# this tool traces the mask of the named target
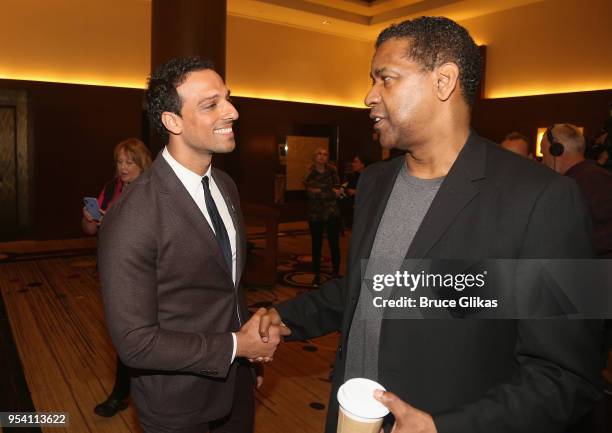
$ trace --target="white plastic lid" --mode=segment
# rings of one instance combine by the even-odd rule
[[[345,382],[339,389],[337,395],[339,404],[347,411],[359,417],[372,419],[381,418],[387,415],[389,411],[385,406],[374,398],[373,394],[376,389],[386,390],[383,386],[374,381],[364,378],[354,378]]]

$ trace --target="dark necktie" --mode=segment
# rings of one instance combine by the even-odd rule
[[[211,193],[209,185],[209,177],[205,176],[202,180],[204,191],[206,207],[215,232],[216,238],[222,251],[230,272],[232,274],[232,252],[229,237],[227,231]]]

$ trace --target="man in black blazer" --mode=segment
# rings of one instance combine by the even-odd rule
[[[260,332],[266,341],[268,325],[283,323],[291,329],[293,339],[313,338],[337,330],[342,331],[336,360],[326,430],[335,433],[338,412],[337,389],[347,378],[363,376],[379,381],[389,391],[375,395],[395,416],[385,422],[387,430],[395,423],[393,433],[437,433],[566,432],[601,399],[599,380],[601,329],[599,321],[561,320],[391,319],[391,311],[373,312],[362,272],[363,259],[381,259],[400,267],[402,259],[463,259],[592,258],[587,216],[575,183],[534,162],[513,154],[478,136],[470,128],[471,105],[478,86],[481,64],[478,48],[465,29],[445,18],[423,17],[386,28],[379,36],[371,70],[373,85],[366,98],[382,147],[406,150],[402,157],[369,166],[361,176],[357,192],[354,229],[351,240],[346,278],[329,282],[320,288],[270,309],[260,322]]]
[[[148,109],[151,121],[168,141],[154,162],[122,195],[121,199],[106,215],[100,231],[99,266],[107,326],[120,358],[126,365],[138,369],[131,381],[132,396],[138,411],[140,423],[146,433],[201,433],[205,432],[252,433],[254,416],[253,375],[246,359],[268,360],[281,339],[277,328],[270,343],[262,343],[258,333],[259,317],[266,311],[262,309],[249,319],[240,282],[244,268],[246,240],[237,187],[229,176],[211,165],[213,154],[231,152],[235,146],[232,124],[239,116],[229,99],[229,91],[209,61],[197,58],[178,58],[163,64],[152,74],[147,91]]]

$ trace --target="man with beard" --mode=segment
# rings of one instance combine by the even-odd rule
[[[388,431],[394,423],[394,433],[415,432],[429,433],[566,432],[601,399],[599,384],[600,323],[575,320],[392,320],[389,311],[375,308],[362,272],[362,259],[369,259],[365,273],[373,260],[382,260],[391,271],[401,268],[403,259],[454,260],[565,258],[593,257],[586,214],[576,184],[543,166],[499,148],[470,129],[471,108],[479,83],[481,64],[478,48],[464,28],[443,17],[423,17],[388,27],[379,35],[371,67],[372,87],[365,99],[383,147],[405,150],[405,156],[372,165],[362,173],[356,201],[355,218],[346,278],[326,282],[321,288],[270,308],[259,324],[263,341],[267,339],[268,326],[284,324],[292,330],[292,339],[306,339],[341,330],[326,429],[327,433],[335,432],[338,413],[337,389],[347,378],[364,377],[378,381],[390,392],[377,391],[374,396],[391,410],[393,416],[384,423]]]

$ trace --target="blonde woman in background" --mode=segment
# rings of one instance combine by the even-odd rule
[[[309,208],[308,219],[312,242],[312,264],[314,275],[312,285],[316,287],[320,286],[320,267],[323,233],[326,232],[331,254],[332,266],[332,278],[336,278],[339,274],[340,260],[340,252],[339,241],[341,225],[338,199],[341,193],[339,177],[336,168],[329,163],[329,151],[325,148],[316,149],[314,163],[304,181],[308,198]]]

